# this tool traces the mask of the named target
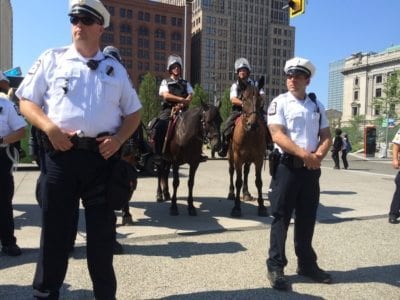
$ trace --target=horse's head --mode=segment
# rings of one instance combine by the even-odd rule
[[[248,131],[256,128],[258,123],[257,120],[263,104],[263,100],[260,94],[257,86],[252,85],[248,85],[242,94],[242,101],[243,105],[242,110],[242,120],[244,127],[244,129]]]
[[[202,106],[203,114],[202,120],[206,138],[210,143],[212,151],[217,151],[221,148],[220,133],[220,128],[222,121],[219,110],[220,102],[218,107],[213,105],[202,102]]]

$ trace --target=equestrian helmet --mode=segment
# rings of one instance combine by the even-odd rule
[[[251,68],[249,63],[247,59],[245,58],[240,58],[236,60],[234,64],[236,74],[237,73],[238,73],[241,68],[246,68],[249,72],[249,73],[251,72]]]
[[[180,56],[176,55],[170,55],[168,58],[167,69],[170,73],[171,70],[171,67],[176,64],[178,64],[182,70],[182,60]]]

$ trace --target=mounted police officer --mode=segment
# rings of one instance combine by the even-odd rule
[[[162,80],[159,90],[159,94],[162,98],[161,107],[161,111],[159,115],[159,119],[155,127],[155,161],[159,162],[162,155],[162,150],[167,130],[169,120],[170,120],[172,109],[176,106],[183,110],[187,109],[192,99],[193,89],[190,83],[182,78],[182,59],[177,55],[170,55],[168,58],[167,67],[170,77],[166,79]]]
[[[331,283],[331,276],[317,266],[317,256],[312,247],[312,241],[320,195],[319,179],[321,174],[321,162],[328,152],[332,142],[329,125],[323,105],[313,97],[307,96],[306,89],[315,71],[314,65],[307,59],[296,57],[287,61],[284,68],[287,77],[286,84],[289,92],[280,95],[271,102],[268,112],[268,125],[278,154],[277,165],[273,174],[270,188],[269,197],[271,204],[271,212],[274,218],[270,229],[270,244],[267,262],[268,278],[273,288],[283,290],[287,290],[289,286],[283,270],[287,263],[285,252],[285,245],[288,227],[294,211],[294,242],[298,263],[297,273],[320,283]]]
[[[232,109],[230,115],[225,122],[225,128],[223,132],[222,139],[222,145],[220,150],[217,154],[221,157],[226,157],[230,141],[232,137],[236,118],[239,117],[242,111],[242,93],[245,91],[241,89],[244,88],[248,85],[257,85],[257,83],[250,79],[251,68],[249,63],[246,58],[240,58],[235,61],[234,65],[235,71],[237,75],[237,81],[233,83],[230,89],[230,100],[232,104]],[[260,93],[262,96],[264,92],[260,88]]]
[[[12,169],[15,157],[15,153],[11,144],[20,140],[24,137],[26,122],[19,113],[15,105],[5,97],[0,94],[0,180],[0,239],[2,247],[1,251],[5,254],[11,256],[17,256],[21,254],[21,250],[16,243],[16,239],[14,235],[14,226],[12,200],[14,193],[14,181],[12,173]],[[2,80],[0,71],[0,81]]]
[[[45,153],[41,169],[43,176],[39,191],[42,201],[42,229],[39,256],[33,283],[34,297],[41,299],[57,299],[66,274],[70,247],[77,221],[75,215],[81,198],[85,211],[87,242],[87,258],[89,272],[93,285],[95,299],[115,299],[117,286],[113,265],[113,247],[115,239],[115,216],[112,206],[112,199],[107,197],[111,172],[119,161],[118,153],[121,146],[132,134],[140,122],[140,102],[123,66],[115,60],[106,57],[99,48],[101,36],[110,23],[110,14],[100,0],[70,0],[69,13],[72,32],[73,44],[62,48],[51,49],[43,53],[28,73],[17,91],[20,102],[21,111],[29,121],[41,131],[41,143]]]

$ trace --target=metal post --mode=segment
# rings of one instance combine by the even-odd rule
[[[186,63],[187,59],[186,60],[187,52],[186,50],[187,46],[187,13],[188,15],[187,9],[187,5],[191,3],[191,1],[187,0],[185,0],[184,13],[184,40],[183,59],[183,74],[185,79],[187,79],[188,78],[187,73]]]

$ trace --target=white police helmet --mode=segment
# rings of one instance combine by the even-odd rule
[[[314,65],[307,59],[299,57],[295,57],[285,62],[284,72],[288,75],[305,74],[309,77],[312,77],[315,73],[316,69]]]
[[[238,74],[239,69],[244,68],[248,69],[249,73],[251,72],[251,68],[249,63],[247,59],[245,58],[239,58],[235,61],[234,65],[236,74],[237,72]]]
[[[100,0],[70,0],[69,5],[69,16],[77,15],[82,14],[90,15],[100,21],[104,28],[108,28],[110,21],[110,14]]]
[[[181,68],[182,70],[182,60],[180,56],[176,55],[170,55],[168,58],[167,66],[167,70],[170,71],[170,69],[174,64],[178,64]]]
[[[116,59],[121,63],[122,61],[122,57],[121,57],[119,49],[113,46],[106,46],[103,50],[103,54],[106,56],[112,57]]]

